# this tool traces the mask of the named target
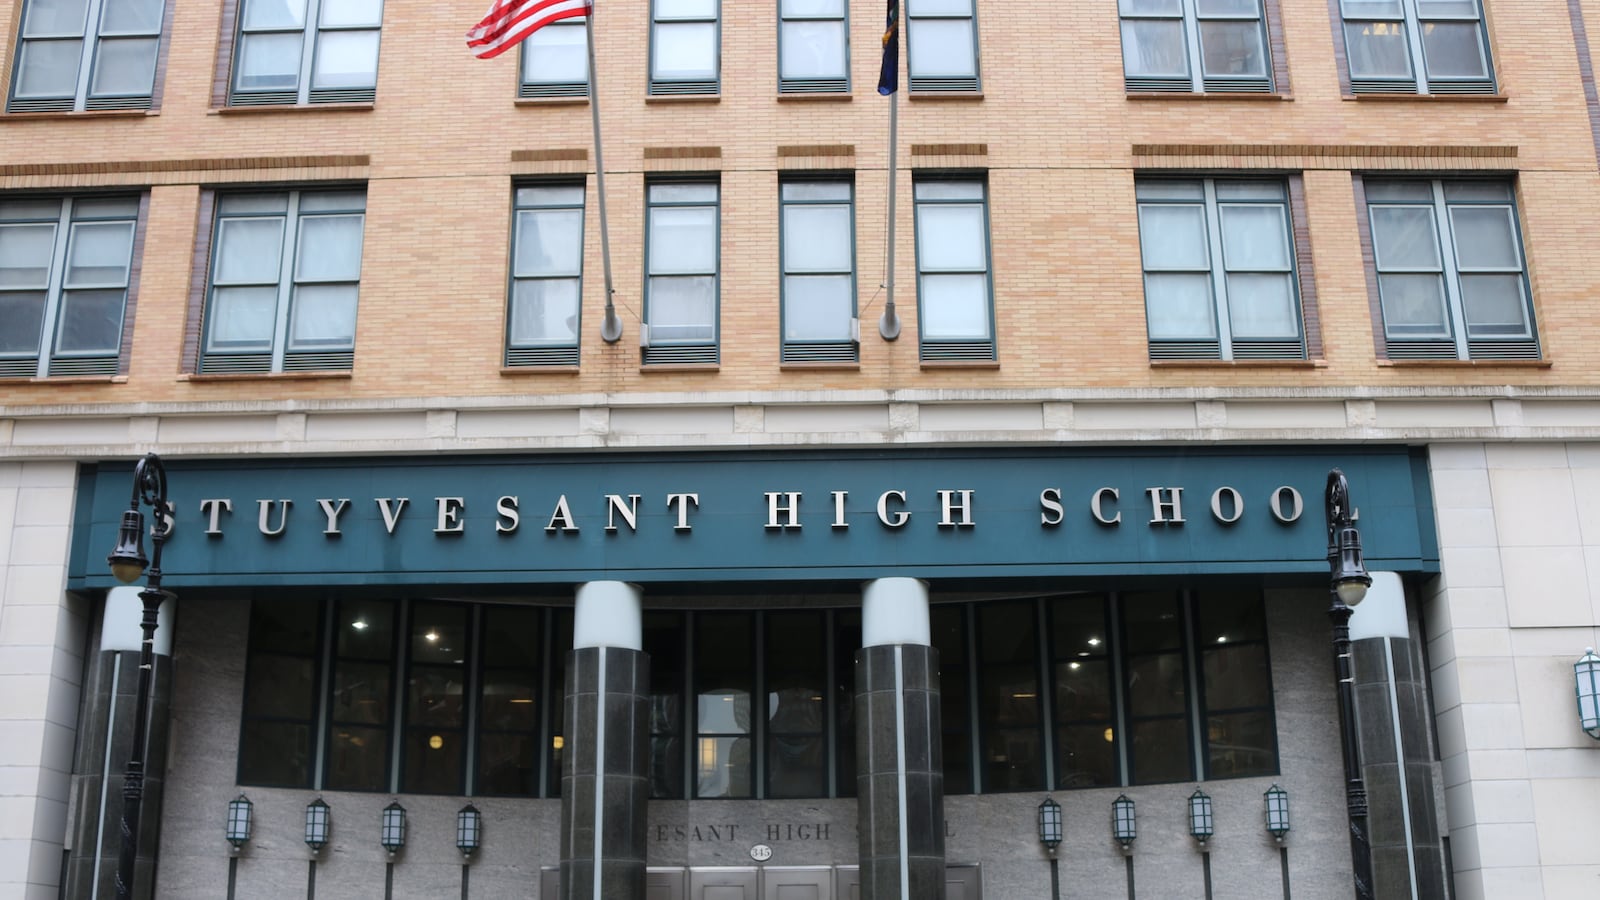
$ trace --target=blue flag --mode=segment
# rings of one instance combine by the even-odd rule
[[[883,52],[878,91],[882,95],[893,95],[898,89],[899,50],[898,27],[898,0],[888,0],[887,20],[886,29],[882,39],[883,45]]]

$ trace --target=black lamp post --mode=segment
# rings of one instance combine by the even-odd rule
[[[1368,802],[1362,774],[1355,718],[1355,704],[1349,621],[1354,607],[1363,600],[1373,580],[1364,567],[1359,533],[1354,523],[1347,479],[1340,469],[1329,471],[1326,488],[1325,506],[1329,540],[1327,556],[1330,568],[1330,605],[1328,614],[1333,626],[1333,644],[1355,893],[1358,900],[1369,900],[1373,897],[1372,868],[1368,827]]]
[[[131,584],[148,568],[147,585],[139,594],[143,605],[142,632],[134,727],[133,742],[124,777],[120,848],[115,883],[117,900],[128,900],[132,896],[144,789],[144,771],[153,664],[153,644],[161,603],[171,595],[161,589],[161,557],[168,527],[167,483],[163,464],[156,454],[148,453],[135,467],[130,508],[124,512],[116,547],[107,559],[113,574],[122,583]],[[153,556],[147,562],[143,548],[144,519],[140,510],[141,504],[150,506],[155,526],[152,532]]]
[[[1062,842],[1063,834],[1063,824],[1062,807],[1048,795],[1038,806],[1037,817],[1038,830],[1040,842],[1050,855],[1051,885],[1051,897],[1055,900],[1059,900],[1060,895],[1058,862],[1056,852]]]

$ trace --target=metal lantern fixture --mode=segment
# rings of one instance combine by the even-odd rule
[[[406,810],[397,802],[393,802],[382,810],[381,818],[380,843],[392,859],[397,852],[404,847],[406,836]]]
[[[232,846],[234,853],[238,853],[251,838],[252,826],[252,802],[242,794],[228,803],[225,836]]]
[[[1290,829],[1289,804],[1288,793],[1274,783],[1264,794],[1266,825],[1267,830],[1280,845]]]
[[[1124,851],[1130,850],[1132,842],[1136,839],[1136,827],[1135,804],[1133,800],[1122,794],[1112,803],[1112,816],[1111,820],[1113,837],[1120,843]]]
[[[1048,851],[1054,852],[1062,842],[1063,828],[1062,807],[1048,795],[1038,807],[1038,832],[1040,841]]]
[[[481,846],[482,834],[482,819],[480,811],[470,803],[458,812],[457,819],[456,845],[464,857],[470,858]]]
[[[1326,508],[1329,534],[1328,555],[1331,583],[1336,594],[1345,605],[1354,607],[1364,599],[1372,580],[1364,565],[1359,531],[1354,524],[1353,510],[1350,505],[1348,482],[1341,470],[1335,468],[1329,472],[1326,488]]]
[[[1593,738],[1600,739],[1600,656],[1597,656],[1593,648],[1587,648],[1584,656],[1575,664],[1576,694],[1580,718],[1580,723],[1583,730]]]
[[[1212,799],[1198,788],[1188,799],[1188,818],[1190,834],[1199,842],[1202,849],[1214,833],[1214,823]]]
[[[307,805],[305,816],[305,842],[314,854],[319,853],[328,842],[331,831],[331,808],[319,797]]]

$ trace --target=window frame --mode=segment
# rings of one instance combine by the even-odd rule
[[[969,0],[970,13],[963,15],[952,13],[920,13],[916,12],[917,0],[909,0],[904,5],[902,13],[906,34],[907,71],[910,91],[917,93],[981,94],[982,87],[979,25],[976,0]],[[917,74],[917,59],[914,49],[913,35],[919,23],[937,21],[970,21],[972,74]]]
[[[721,229],[721,178],[714,176],[691,176],[667,178],[650,178],[645,181],[645,208],[643,286],[643,322],[641,326],[642,357],[644,365],[720,363]],[[651,283],[656,276],[652,270],[651,251],[655,209],[706,208],[713,210],[713,266],[710,272],[670,272],[658,277],[712,278],[711,335],[709,339],[691,338],[659,338],[652,328],[653,301]],[[679,186],[710,186],[716,193],[715,199],[710,201],[658,201],[653,198],[654,187]]]
[[[308,789],[318,782],[322,769],[320,740],[326,711],[322,688],[324,681],[324,661],[326,657],[327,622],[333,602],[317,597],[294,599],[293,603],[309,605],[312,619],[313,639],[310,655],[258,650],[252,638],[254,603],[246,614],[247,633],[246,638],[245,668],[240,704],[239,743],[245,744],[251,722],[283,722],[304,724],[308,733],[308,745],[306,749],[306,778],[298,783],[274,782],[246,777],[245,755],[242,751],[236,754],[235,780],[237,784],[292,789]],[[258,655],[305,659],[310,662],[312,671],[311,681],[310,714],[305,717],[270,716],[252,712],[249,705],[253,685],[263,676],[258,669]]]
[[[504,365],[509,368],[529,368],[579,365],[581,345],[587,217],[587,180],[557,180],[520,182],[512,186],[511,235],[507,275],[508,287],[506,308]],[[575,275],[539,275],[519,276],[518,255],[521,245],[520,237],[522,213],[532,211],[567,211],[576,210],[579,218],[577,271]],[[516,292],[520,281],[576,281],[576,320],[571,341],[537,341],[519,342],[514,339]],[[523,190],[540,188],[577,189],[581,196],[577,203],[565,202],[523,203],[519,198]]]
[[[919,358],[922,363],[993,363],[998,362],[992,226],[990,215],[990,191],[986,174],[962,173],[918,173],[913,176],[913,208],[917,273],[916,293],[919,329]],[[923,250],[924,232],[921,213],[925,204],[934,207],[979,206],[982,215],[984,265],[983,269],[926,268]],[[929,337],[926,333],[927,314],[924,278],[930,275],[980,275],[984,278],[988,336]],[[918,195],[920,186],[935,183],[976,184],[981,195],[979,199],[922,198]]]
[[[1334,0],[1337,4],[1334,25],[1335,44],[1340,60],[1342,86],[1349,97],[1367,94],[1415,94],[1422,95],[1451,94],[1497,95],[1499,91],[1492,46],[1483,0],[1474,0],[1476,16],[1444,15],[1423,16],[1416,0],[1393,0],[1401,8],[1398,16],[1350,16],[1345,9],[1346,0]],[[1421,36],[1424,25],[1441,22],[1456,23],[1473,23],[1476,27],[1477,42],[1484,68],[1484,76],[1444,76],[1436,78],[1428,72],[1426,42]],[[1359,78],[1352,64],[1353,51],[1349,33],[1352,27],[1383,22],[1396,23],[1402,29],[1406,46],[1407,74],[1395,76],[1375,74]]]
[[[777,62],[778,90],[780,94],[850,93],[851,88],[850,24],[848,0],[840,0],[840,11],[838,15],[786,15],[784,11],[788,0],[777,0],[777,37],[778,57]],[[791,78],[784,75],[784,61],[787,43],[785,39],[786,25],[791,22],[839,22],[841,31],[841,41],[842,71],[836,76],[820,76],[809,78]]]
[[[153,31],[106,32],[102,30],[105,6],[114,0],[87,0],[83,28],[76,36],[63,33],[32,37],[26,36],[27,20],[35,0],[25,0],[20,5],[15,43],[11,53],[12,73],[7,95],[6,111],[12,113],[43,112],[80,112],[92,110],[154,110],[158,108],[170,32],[174,0],[156,0],[161,18]],[[51,42],[66,42],[75,40],[80,44],[73,94],[69,96],[22,97],[18,95],[22,74],[22,56],[30,43]],[[98,94],[94,93],[94,80],[101,58],[102,45],[107,41],[153,40],[155,44],[150,62],[151,85],[149,91],[114,91]]]
[[[647,78],[647,94],[653,96],[720,95],[722,28],[721,0],[712,0],[717,8],[711,16],[662,16],[659,11],[660,4],[666,0],[650,0],[649,43]],[[712,71],[707,77],[665,78],[657,77],[656,68],[659,52],[661,25],[679,25],[710,24],[713,30]]]
[[[559,19],[544,26],[527,39],[520,43],[518,67],[518,99],[570,98],[589,98],[591,89],[587,33],[588,16],[581,16]],[[527,70],[529,59],[538,50],[534,42],[543,36],[547,37],[562,33],[552,30],[559,28],[584,28],[585,52],[583,58],[583,79],[574,81],[529,80]]]
[[[1206,94],[1275,93],[1279,90],[1272,36],[1271,17],[1268,4],[1276,0],[1254,0],[1257,12],[1254,17],[1238,14],[1202,14],[1195,0],[1176,0],[1180,6],[1176,14],[1122,12],[1121,3],[1118,4],[1119,23],[1124,32],[1131,21],[1178,21],[1181,30],[1187,75],[1130,74],[1126,39],[1119,41],[1124,63],[1124,87],[1127,92],[1168,92]],[[1263,70],[1261,75],[1225,75],[1209,76],[1205,71],[1205,47],[1201,32],[1206,22],[1253,22],[1258,25]]]
[[[779,227],[780,359],[782,363],[859,363],[859,287],[857,259],[855,184],[851,174],[809,176],[786,176],[779,179]],[[849,239],[849,271],[813,271],[789,272],[786,249],[791,237],[788,233],[786,212],[792,207],[832,207],[842,205],[847,208]],[[788,286],[791,277],[820,276],[837,277],[842,275],[849,278],[850,314],[845,337],[840,339],[790,339],[786,322],[790,301]],[[785,189],[790,185],[807,185],[811,184],[845,185],[847,193],[846,199],[785,199]]]
[[[322,25],[321,19],[324,6],[339,0],[306,0],[304,21],[300,27],[264,26],[247,30],[245,12],[252,0],[229,0],[223,14],[225,22],[231,6],[232,18],[228,47],[223,48],[229,55],[224,89],[227,106],[304,105],[339,103],[374,103],[381,53],[383,22],[388,0],[380,0],[376,22],[345,25]],[[378,42],[373,55],[372,82],[371,86],[316,88],[314,84],[318,69],[317,55],[324,34],[331,32],[373,32]],[[254,34],[297,34],[302,36],[295,88],[248,89],[240,87],[241,65],[247,36]]]

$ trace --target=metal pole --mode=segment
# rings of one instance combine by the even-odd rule
[[[610,250],[598,94],[595,58],[595,26],[594,7],[591,1],[585,23],[589,71],[589,85],[595,152],[597,194],[602,244],[602,253],[605,288],[605,313],[601,328],[602,339],[607,343],[616,343],[622,335],[622,324],[616,313],[614,305],[614,291]]]
[[[888,179],[886,247],[885,306],[879,325],[880,336],[891,342],[900,336],[901,324],[896,308],[894,297],[895,273],[896,192],[897,178],[897,124],[898,92],[890,94]]]
[[[1050,862],[1051,886],[1051,894],[1052,900],[1060,900],[1059,868],[1058,863],[1058,859],[1052,855]]]
[[[1332,623],[1332,640],[1339,714],[1355,897],[1359,900],[1373,899],[1372,866],[1368,825],[1368,802],[1362,774],[1357,726],[1349,621],[1353,611],[1339,595],[1335,578],[1331,575],[1329,617]],[[1328,556],[1331,572],[1341,572],[1342,543],[1346,531],[1350,532],[1359,550],[1359,538],[1355,536],[1347,483],[1342,472],[1336,469],[1329,473],[1325,507],[1329,533]]]

